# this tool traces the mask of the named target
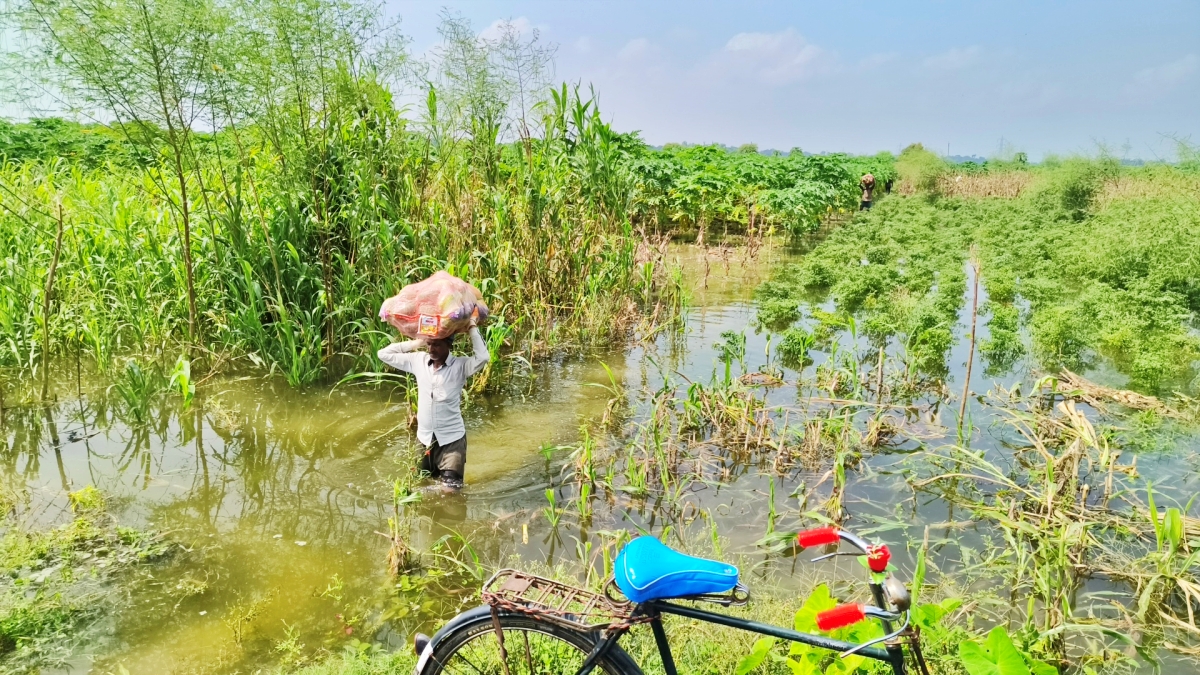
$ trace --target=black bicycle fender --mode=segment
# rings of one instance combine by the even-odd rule
[[[491,608],[485,605],[461,613],[454,617],[438,630],[430,640],[420,655],[413,675],[421,675],[436,648],[445,637],[455,631],[464,624],[473,623],[482,619],[491,620]]]

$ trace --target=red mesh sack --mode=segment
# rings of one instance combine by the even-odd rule
[[[396,328],[409,338],[441,339],[469,330],[471,316],[475,315],[480,326],[488,317],[488,309],[479,290],[470,284],[444,271],[440,271],[423,281],[406,286],[395,296],[385,301],[380,310],[380,318]]]

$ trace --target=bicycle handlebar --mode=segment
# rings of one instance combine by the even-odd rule
[[[903,618],[904,614],[891,612],[872,606],[852,603],[840,605],[817,614],[816,619],[818,628],[826,633],[836,629],[855,624],[869,617],[881,619],[888,621],[897,621]]]
[[[866,614],[861,604],[843,604],[826,611],[818,613],[816,617],[817,627],[822,631],[827,632],[857,623],[866,619]]]
[[[880,573],[886,571],[891,558],[889,548],[884,544],[872,544],[852,533],[829,526],[800,532],[796,536],[797,544],[801,549],[833,544],[843,541],[853,546],[867,556],[868,565],[873,572]]]
[[[800,548],[807,548],[832,544],[837,543],[840,539],[840,533],[836,528],[830,527],[823,527],[800,532],[796,534],[797,543]]]

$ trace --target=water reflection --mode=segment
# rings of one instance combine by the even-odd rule
[[[423,578],[387,575],[388,518],[393,515],[393,479],[410,471],[416,452],[402,398],[387,388],[350,387],[300,392],[261,378],[231,378],[206,386],[188,411],[169,398],[151,409],[147,424],[132,425],[102,389],[79,396],[63,391],[61,404],[8,408],[0,459],[3,475],[31,486],[47,522],[66,511],[65,492],[91,483],[116,498],[122,522],[161,529],[183,545],[168,562],[141,570],[123,589],[122,609],[106,628],[108,638],[89,649],[95,671],[199,673],[246,672],[360,639],[399,647],[413,630],[428,630],[469,602],[481,569],[513,562],[570,567],[601,576],[619,544],[638,531],[667,532],[678,543],[716,535],[726,555],[741,557],[746,578],[788,586],[798,560],[768,555],[754,545],[768,532],[767,513],[781,532],[804,523],[802,496],[821,499],[830,486],[822,461],[777,472],[769,457],[714,447],[677,461],[697,476],[680,495],[609,493],[591,495],[589,516],[581,515],[568,444],[578,443],[581,425],[610,417],[610,432],[647,418],[657,393],[708,381],[717,373],[718,345],[724,332],[744,333],[747,371],[768,363],[768,335],[756,332],[750,294],[767,268],[787,254],[772,250],[747,264],[734,251],[684,255],[693,301],[685,332],[588,358],[548,360],[515,375],[501,391],[475,396],[467,410],[469,449],[465,490],[455,495],[429,488],[404,514],[411,543],[439,570]],[[986,533],[943,501],[913,493],[901,476],[905,454],[921,447],[921,437],[946,434],[936,395],[892,413],[905,421],[905,436],[862,459],[852,474],[844,499],[857,527],[918,539],[928,523],[934,544],[970,545]],[[769,406],[795,411],[829,408],[802,388],[784,386],[758,390]],[[980,416],[978,447],[1003,456],[1006,432]],[[606,363],[630,402],[626,409],[609,410],[609,377]],[[840,349],[867,351],[873,348],[865,338],[838,335]],[[960,343],[950,352],[951,386],[968,354]],[[1149,475],[1171,475],[1172,461],[1142,464]],[[551,526],[546,489],[553,492],[562,522]],[[1175,465],[1174,480],[1181,491],[1193,485],[1190,471],[1181,476]],[[827,351],[815,353],[808,376],[831,358]],[[857,571],[849,564],[830,573],[850,577]],[[1005,373],[1005,384],[1022,380],[1026,372]],[[888,347],[884,358],[901,359],[896,346]],[[895,547],[899,564],[907,564],[903,547]],[[957,564],[947,555],[943,571]]]

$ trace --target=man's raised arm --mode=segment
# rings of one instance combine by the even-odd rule
[[[420,340],[410,340],[391,344],[379,350],[376,354],[380,361],[401,371],[412,372],[414,352],[425,344]]]
[[[466,371],[468,376],[475,374],[490,362],[491,358],[490,352],[484,342],[479,330],[476,326],[472,325],[469,334],[473,349],[473,354],[469,357]]]

